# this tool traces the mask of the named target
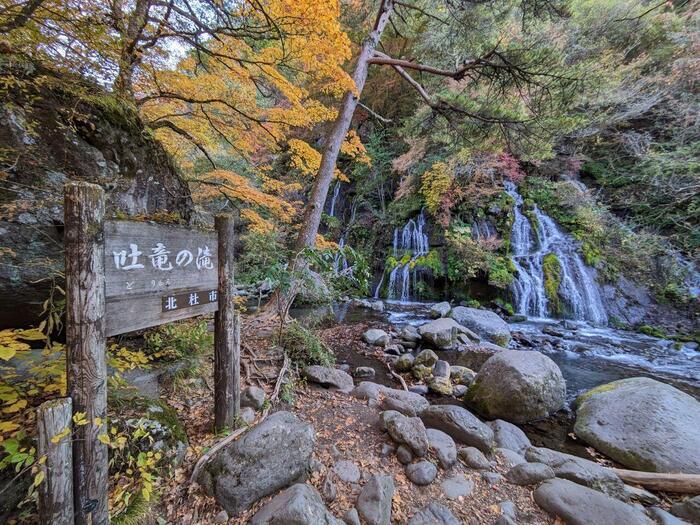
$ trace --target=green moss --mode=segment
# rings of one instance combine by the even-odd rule
[[[561,267],[560,262],[555,254],[549,252],[543,259],[543,268],[545,293],[547,297],[550,311],[558,315],[561,314],[561,303],[558,292],[561,281]]]
[[[498,256],[489,258],[488,281],[490,285],[505,289],[512,283],[515,269],[510,259],[506,257]]]
[[[624,380],[620,380],[605,384],[594,388],[582,394],[576,399],[575,403],[577,408],[579,408],[590,398],[594,395],[605,392],[612,391],[618,388],[624,384]]]
[[[649,325],[643,325],[638,328],[639,332],[646,335],[659,338],[667,338],[667,335],[663,329],[657,327],[653,327]]]
[[[444,271],[442,261],[440,255],[437,250],[430,250],[427,254],[419,257],[411,263],[411,269],[418,266],[431,270],[434,276],[438,277],[444,275]]]

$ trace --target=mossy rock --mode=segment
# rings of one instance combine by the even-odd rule
[[[556,315],[560,315],[562,311],[561,301],[559,295],[559,289],[561,282],[561,265],[557,256],[553,253],[549,253],[543,257],[542,267],[544,278],[544,287],[548,302],[550,312]]]

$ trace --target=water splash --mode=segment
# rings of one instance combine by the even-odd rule
[[[512,258],[517,274],[511,288],[513,294],[515,311],[520,314],[538,317],[551,317],[547,296],[545,292],[543,264],[544,257],[549,254],[554,254],[560,263],[561,277],[558,294],[564,305],[562,311],[567,318],[585,320],[598,324],[607,324],[607,318],[593,270],[585,265],[579,252],[579,245],[571,236],[561,230],[554,220],[535,206],[532,210],[536,226],[534,232],[529,219],[522,213],[523,199],[512,182],[505,181],[506,192],[515,200],[513,225],[510,242],[512,253]]]

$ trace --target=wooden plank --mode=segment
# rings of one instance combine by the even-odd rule
[[[105,196],[101,186],[80,182],[66,184],[64,195],[66,298],[66,343],[68,392],[72,400],[74,414],[82,412],[89,423],[75,427],[73,443],[74,511],[76,525],[105,525],[109,524],[108,505],[108,447],[98,440],[98,435],[106,432],[107,383],[106,346],[104,327],[105,306],[104,231]],[[99,417],[101,424],[95,424]]]
[[[234,305],[235,290],[234,285],[234,222],[231,216],[221,216],[215,217],[215,224],[218,235],[218,251],[219,255],[218,274],[219,309],[215,317],[215,366],[214,370],[215,394],[215,429],[219,431],[233,428],[240,409],[240,316],[235,312]]]
[[[61,398],[44,402],[37,410],[37,428],[38,434],[37,449],[39,458],[46,458],[39,464],[40,471],[44,473],[44,479],[38,487],[38,506],[40,523],[48,525],[73,525],[74,521],[73,479],[72,468],[72,447],[70,431],[72,426],[72,403],[70,398]],[[56,443],[51,442],[52,438],[61,434],[66,428],[70,432]]]
[[[153,224],[136,221],[106,221],[105,226],[106,332],[108,336],[145,328],[215,311],[218,303],[209,299],[209,293],[218,287],[217,267],[218,245],[216,234],[178,226]],[[193,304],[176,301],[177,308],[166,309],[163,305],[169,297],[182,296],[191,292],[199,294],[198,300]]]
[[[700,474],[667,473],[645,472],[614,468],[610,468],[610,470],[619,476],[623,481],[643,486],[649,489],[675,493],[700,494]]]

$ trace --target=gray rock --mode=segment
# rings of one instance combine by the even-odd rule
[[[583,458],[540,447],[531,447],[525,453],[525,459],[532,462],[544,463],[553,469],[557,477],[563,478],[599,491],[619,499],[626,499],[624,485],[617,475],[597,463]]]
[[[255,420],[255,411],[250,407],[245,407],[241,409],[240,415],[240,419],[244,422],[249,425]]]
[[[519,464],[526,462],[526,459],[518,453],[506,448],[496,448],[494,452],[500,459],[502,464],[506,467],[512,467]]]
[[[398,344],[390,344],[385,347],[384,352],[386,355],[401,356],[404,352],[404,347]]]
[[[412,516],[407,525],[460,525],[460,523],[448,508],[436,502],[432,502]]]
[[[691,474],[700,474],[700,433],[697,428],[700,417],[700,403],[691,396],[669,385],[644,377],[619,380],[594,389],[579,397],[577,415],[574,430],[578,436],[611,458],[632,469],[659,472],[681,472]]]
[[[414,417],[417,415],[416,408],[413,404],[407,403],[401,400],[389,397],[383,397],[380,406],[384,410],[389,410],[396,411],[402,414],[410,417]]]
[[[487,360],[476,376],[465,397],[465,403],[489,419],[499,418],[516,423],[523,423],[543,418],[560,409],[564,404],[566,393],[566,384],[559,368],[551,359],[539,352],[506,350],[496,354]]]
[[[426,395],[429,391],[428,387],[425,385],[412,385],[410,386],[409,387],[409,391],[418,394],[422,395]]]
[[[303,371],[303,374],[309,382],[321,385],[325,387],[337,389],[346,392],[350,392],[354,387],[354,382],[351,376],[347,373],[338,369],[316,365],[306,367]]]
[[[422,364],[415,364],[415,362],[411,372],[414,378],[420,381],[425,381],[429,379],[432,375],[432,367],[429,367]]]
[[[660,499],[655,495],[648,491],[642,488],[636,487],[629,485],[624,485],[625,499],[630,500],[641,503],[645,505],[656,505],[660,503]]]
[[[376,346],[381,346],[383,347],[389,344],[390,340],[390,336],[383,330],[379,329],[369,329],[363,333],[362,337],[364,341],[368,344]]]
[[[700,495],[690,498],[688,498],[681,502],[674,503],[671,508],[671,513],[676,516],[689,521],[694,524],[700,523]]]
[[[349,483],[357,483],[360,479],[360,470],[356,464],[347,460],[339,460],[333,466],[333,471],[340,480]]]
[[[466,367],[474,371],[478,371],[490,357],[508,349],[483,341],[479,343],[459,345],[457,349],[460,353],[460,362]]]
[[[439,360],[434,364],[433,371],[433,376],[438,377],[450,378],[450,366],[448,362],[443,360]]]
[[[658,507],[652,507],[647,510],[649,515],[654,521],[660,525],[690,525],[688,522],[681,519],[662,509]]]
[[[366,521],[368,525],[391,525],[391,505],[394,489],[394,483],[393,478],[389,475],[384,475],[374,474],[364,486],[359,495],[356,506],[361,518]]]
[[[487,470],[491,468],[490,462],[480,450],[474,447],[464,447],[459,449],[458,456],[463,463],[470,468],[481,470]]]
[[[373,378],[376,374],[375,370],[371,367],[365,366],[361,366],[354,369],[353,376],[356,378]]]
[[[415,326],[411,325],[407,325],[399,331],[399,338],[405,341],[414,342],[418,342],[421,338],[420,334]]]
[[[452,390],[452,395],[458,398],[460,398],[464,396],[467,392],[468,391],[468,387],[464,385],[453,385]]]
[[[263,389],[256,386],[247,386],[241,393],[240,405],[242,408],[249,407],[257,411],[263,408],[265,397],[265,392]]]
[[[419,413],[431,405],[425,398],[418,394],[401,390],[389,388],[379,384],[366,381],[362,381],[353,391],[353,396],[362,399],[372,399],[377,400],[382,396],[385,398],[390,398],[400,402],[405,406],[411,408],[415,413]]]
[[[533,485],[548,479],[554,478],[555,474],[552,468],[547,465],[540,463],[522,463],[517,465],[507,472],[505,477],[511,483],[519,485]]]
[[[336,499],[337,495],[337,488],[334,482],[333,483],[332,475],[328,474],[325,478],[321,487],[321,493],[324,500],[328,502],[332,502]]]
[[[419,486],[424,486],[433,482],[437,475],[437,467],[429,461],[425,460],[418,461],[420,462],[410,464],[406,466],[406,474],[410,481]]]
[[[499,510],[501,515],[509,518],[514,521],[517,519],[517,506],[511,501],[507,500],[499,503]]]
[[[224,510],[222,510],[214,517],[213,522],[214,524],[219,525],[227,523],[229,519],[228,513]]]
[[[395,442],[409,446],[415,455],[419,457],[424,457],[427,453],[429,444],[425,427],[422,420],[418,417],[408,417],[403,415],[399,415],[386,420],[386,428],[389,434]]]
[[[343,518],[343,521],[348,525],[362,525],[360,520],[359,515],[355,507],[351,507],[346,513]]]
[[[382,429],[387,431],[389,422],[394,419],[403,415],[399,412],[394,410],[385,410],[380,413],[379,417]]]
[[[396,452],[398,461],[402,464],[406,465],[410,463],[413,459],[413,454],[410,448],[405,445],[399,445]]]
[[[429,314],[431,318],[435,319],[443,317],[447,317],[451,309],[451,306],[449,302],[441,302],[439,303],[435,303],[431,308]]]
[[[516,452],[522,456],[531,445],[530,440],[520,428],[504,420],[498,419],[487,423],[494,433],[494,441],[498,447],[508,449]]]
[[[269,416],[256,426],[245,432],[238,440],[234,441],[217,451],[202,470],[197,480],[208,495],[215,497],[217,501],[232,517],[244,511],[261,498],[291,484],[308,471],[315,440],[313,427],[309,424],[301,421],[289,412],[281,411]]]
[[[414,361],[414,366],[421,365],[431,368],[436,364],[439,359],[435,352],[429,349],[427,349],[420,352],[416,357]]]
[[[426,427],[439,429],[449,435],[456,441],[467,445],[476,447],[484,452],[489,452],[494,443],[492,430],[467,410],[461,407],[452,405],[435,405],[427,408],[419,414]]]
[[[343,525],[342,521],[334,517],[325,506],[319,494],[311,485],[299,483],[285,490],[276,496],[261,508],[249,521],[249,525]]]
[[[453,395],[453,386],[449,378],[450,377],[430,377],[427,383],[429,390],[434,393],[439,395],[448,396]]]
[[[457,456],[457,450],[453,439],[448,435],[440,430],[429,428],[426,432],[430,448],[435,452],[441,465],[444,469],[448,469],[456,462]]]
[[[464,334],[471,338],[478,341],[478,337],[469,330],[451,318],[441,318],[422,325],[418,327],[418,331],[424,342],[439,349],[447,350],[455,347],[457,343],[457,335]]]
[[[395,370],[399,372],[409,372],[412,368],[414,364],[415,359],[413,355],[409,353],[401,355],[394,364]]]
[[[535,502],[547,512],[562,519],[568,525],[649,525],[653,523],[643,512],[637,508],[610,497],[602,493],[567,480],[555,478],[545,481],[535,490],[534,495]]]
[[[511,339],[511,334],[507,323],[496,314],[488,310],[478,309],[459,306],[451,310],[450,316],[461,325],[475,332],[478,336],[501,346],[507,346]]]
[[[443,492],[448,499],[453,500],[468,496],[474,490],[474,482],[467,478],[462,474],[458,474],[445,480],[440,484]]]
[[[469,386],[472,383],[476,376],[476,372],[475,372],[469,368],[462,366],[452,365],[450,368],[450,377],[454,380],[461,385]]]
[[[387,457],[389,456],[396,451],[396,447],[393,444],[389,443],[384,443],[381,448],[380,455],[382,457]]]
[[[498,483],[502,480],[502,476],[496,472],[484,471],[485,472],[481,472],[481,476],[489,485],[493,485]]]

